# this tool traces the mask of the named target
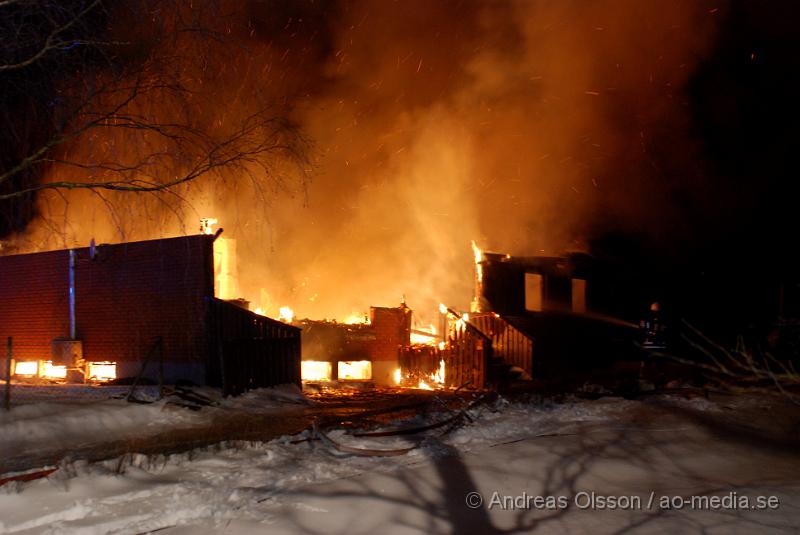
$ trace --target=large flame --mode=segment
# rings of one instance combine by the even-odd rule
[[[434,382],[441,385],[445,385],[445,363],[443,359],[440,361],[438,370],[434,373],[432,378]]]
[[[34,377],[38,375],[38,361],[17,361],[14,367],[14,371],[15,375],[22,376],[34,376]]]
[[[352,313],[344,318],[341,323],[348,324],[369,324],[370,322],[367,313]]]
[[[368,380],[372,379],[372,365],[371,361],[363,360],[365,361],[338,361],[338,376],[339,380]]]
[[[294,313],[293,309],[287,306],[284,306],[279,308],[279,315],[278,319],[283,322],[287,323],[291,323],[294,317]]]
[[[436,345],[438,335],[436,327],[432,324],[431,324],[424,328],[415,328],[414,331],[410,333],[410,340],[411,344]]]
[[[303,192],[264,208],[273,191],[259,182],[248,188],[249,177],[265,175],[264,168],[284,171],[282,164],[234,167],[218,181],[198,180],[175,192],[205,214],[217,215],[240,245],[240,260],[249,272],[231,298],[243,297],[275,316],[277,303],[293,303],[308,317],[342,317],[355,307],[383,302],[405,293],[411,302],[434,308],[433,295],[463,308],[472,273],[469,264],[486,258],[473,241],[474,258],[467,259],[466,243],[471,236],[489,247],[523,253],[575,244],[595,216],[595,205],[608,202],[630,221],[660,221],[669,228],[670,219],[652,216],[653,203],[637,203],[620,169],[641,173],[663,166],[652,165],[652,151],[632,151],[638,144],[656,146],[660,138],[638,120],[608,120],[608,116],[666,122],[669,139],[677,139],[687,121],[678,96],[712,42],[718,22],[700,2],[651,3],[629,0],[608,5],[598,2],[508,2],[508,9],[491,11],[481,1],[464,4],[464,16],[452,17],[447,2],[417,2],[412,10],[402,2],[356,2],[333,21],[323,15],[327,2],[281,2],[281,10],[262,2],[218,19],[198,1],[180,16],[165,9],[165,20],[198,20],[211,31],[177,32],[144,55],[188,58],[186,108],[155,98],[134,106],[133,112],[152,114],[154,123],[166,126],[186,111],[200,125],[215,125],[210,140],[239,130],[244,119],[271,102],[282,102],[321,154],[331,155],[309,187],[281,180],[280,190]],[[184,233],[184,221],[175,220],[180,211],[157,196],[139,211],[121,192],[118,210],[108,210],[103,197],[76,190],[64,192],[72,211],[64,213],[64,227],[53,233],[54,216],[26,232],[32,243],[120,241],[119,228],[126,230],[125,239],[147,239]],[[122,164],[145,157],[129,136],[103,136],[109,127],[88,132],[70,150],[99,156],[86,160]],[[150,35],[151,28],[114,24],[122,42],[127,36]],[[642,182],[670,191],[672,184],[642,173]],[[571,27],[555,30],[541,20],[569,20]],[[204,37],[231,35],[233,47]],[[41,213],[57,196],[42,192]],[[202,232],[212,234],[214,218],[208,218]],[[664,156],[686,152],[682,142]],[[45,180],[64,180],[56,168]],[[302,104],[295,108],[292,95],[302,95]],[[585,46],[586,35],[592,35],[593,47]],[[274,304],[259,297],[271,293]],[[444,20],[453,31],[440,31]]]
[[[330,381],[332,376],[332,363],[325,361],[317,361],[305,360],[301,362],[301,377],[303,381]]]
[[[66,366],[62,365],[55,365],[50,361],[43,361],[41,369],[41,377],[48,379],[66,379],[67,374],[67,370]]]
[[[418,389],[429,390],[433,390],[434,386],[438,388],[444,387],[445,383],[445,362],[441,358],[438,369],[427,378],[420,379],[417,386]],[[433,385],[429,384],[429,380]]]
[[[479,264],[483,259],[483,254],[480,248],[479,248],[474,240],[471,241],[471,246],[473,251],[475,264]]]

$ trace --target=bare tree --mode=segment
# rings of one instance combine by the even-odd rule
[[[237,57],[247,57],[231,28],[235,17],[215,3],[132,1],[112,4],[102,1],[0,0],[0,33],[14,37],[0,42],[0,90],[6,105],[0,105],[0,126],[6,149],[0,157],[0,210],[6,218],[5,229],[0,222],[0,236],[15,228],[14,217],[25,221],[31,214],[20,213],[19,207],[29,205],[45,190],[89,190],[111,206],[114,202],[107,195],[136,192],[153,194],[172,208],[185,198],[181,187],[204,177],[250,181],[258,189],[283,185],[288,167],[302,171],[307,145],[288,117],[287,109],[265,96],[253,94],[244,75],[239,93],[232,97],[231,77],[220,76],[220,69],[237,67],[226,63],[225,55],[232,50]]]
[[[800,405],[800,397],[797,393],[800,383],[800,376],[791,359],[778,357],[771,352],[747,343],[743,336],[738,336],[735,349],[729,350],[711,339],[694,326],[684,320],[682,324],[684,331],[681,336],[682,340],[697,352],[700,358],[693,358],[660,352],[653,354],[665,359],[702,372],[707,379],[733,390],[745,387],[751,390],[759,390],[779,393],[793,403]]]

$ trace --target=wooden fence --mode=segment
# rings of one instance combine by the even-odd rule
[[[533,375],[532,365],[533,349],[533,342],[532,338],[523,333],[502,317],[493,313],[470,314],[470,322],[492,340],[493,356],[502,359],[504,363],[521,368],[529,375]]]
[[[445,366],[445,386],[452,387],[468,386],[470,388],[481,389],[485,387],[488,361],[492,354],[492,344],[490,339],[474,328],[457,328],[450,332],[447,343],[444,349],[433,346],[412,346],[402,351],[400,358],[400,368],[413,384],[422,379],[430,384],[432,375],[439,369],[440,361],[444,360]]]
[[[413,384],[421,380],[430,382],[432,376],[439,368],[440,361],[445,360],[445,386],[456,387],[468,384],[470,388],[484,389],[490,380],[494,380],[491,375],[492,366],[499,363],[517,367],[532,375],[533,340],[500,316],[490,313],[482,314],[470,314],[469,324],[456,329],[450,329],[446,345],[443,349],[433,346],[412,346],[401,352],[400,366],[406,379]]]
[[[224,390],[225,395],[237,395],[251,389],[292,383],[299,386],[301,381],[300,373],[300,341],[298,336],[294,338],[257,338],[228,340],[223,342]]]
[[[301,370],[300,329],[266,317],[258,315],[230,303],[215,299],[212,314],[215,325],[212,355],[216,355],[217,359],[212,359],[212,369],[216,370],[217,383],[222,387],[225,395],[236,395],[251,389],[291,383],[301,386]]]

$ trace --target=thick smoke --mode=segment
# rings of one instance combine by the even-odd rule
[[[257,3],[240,13],[234,26],[250,39],[250,47],[209,54],[210,61],[225,59],[225,68],[212,69],[224,82],[207,116],[229,122],[240,115],[231,110],[251,105],[254,97],[283,100],[313,146],[310,184],[305,188],[277,188],[255,195],[252,186],[235,177],[186,189],[191,206],[178,216],[154,206],[160,225],[143,224],[126,240],[194,231],[196,216],[215,216],[239,245],[240,280],[244,296],[274,316],[279,305],[291,305],[300,317],[342,317],[374,305],[394,306],[403,298],[417,311],[432,311],[440,300],[465,309],[472,295],[472,239],[482,248],[517,254],[550,254],[586,248],[586,241],[604,230],[635,228],[662,239],[682,224],[673,199],[685,199],[700,173],[690,129],[685,90],[692,73],[713,43],[716,25],[724,14],[714,5],[697,2],[621,2],[524,1],[472,2],[351,2],[338,5],[308,3],[288,13]],[[85,194],[80,213],[72,209],[68,230],[79,244],[101,234],[106,241],[118,241],[102,201]]]
[[[696,2],[523,2],[478,3],[401,2],[396,4],[370,2],[350,6],[338,21],[334,53],[326,66],[329,79],[325,92],[304,105],[302,121],[322,152],[306,210],[284,205],[275,210],[274,256],[266,265],[284,276],[277,289],[294,293],[280,298],[295,305],[301,315],[342,315],[370,304],[393,304],[404,294],[412,307],[430,309],[439,299],[466,308],[471,294],[472,277],[470,239],[487,249],[518,254],[552,254],[582,248],[594,229],[640,226],[661,234],[680,222],[669,203],[672,188],[683,188],[696,174],[684,95],[686,82],[711,43],[718,13]]]

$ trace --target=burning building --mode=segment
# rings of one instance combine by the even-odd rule
[[[548,378],[580,375],[606,366],[613,361],[633,357],[636,353],[634,342],[638,334],[638,326],[618,317],[619,301],[625,300],[626,293],[619,288],[619,277],[609,276],[613,271],[588,254],[576,253],[555,257],[548,256],[518,257],[502,254],[482,252],[475,248],[475,291],[470,318],[488,334],[495,332],[500,325],[518,332],[531,341],[530,345],[512,352],[514,361],[533,377]]]
[[[638,334],[637,326],[614,315],[628,292],[619,289],[620,274],[589,255],[578,253],[561,256],[512,257],[506,254],[484,253],[473,244],[475,291],[470,313],[462,313],[443,304],[440,308],[440,327],[435,343],[411,344],[401,354],[401,372],[404,377],[419,379],[422,387],[429,378],[445,386],[480,388],[507,385],[518,379],[581,380],[610,367],[616,362],[640,355],[633,343]]]
[[[215,297],[215,279],[231,286],[225,265],[214,261],[218,233],[108,245],[0,257],[0,338],[12,338],[12,373],[19,378],[38,378],[71,381],[103,381],[140,376],[169,383],[181,380],[224,387],[229,392],[239,392],[253,387],[300,381],[300,334],[297,328],[253,313],[233,303]]]
[[[400,356],[410,345],[412,311],[404,304],[398,307],[371,307],[368,317],[352,319],[350,323],[327,321],[302,320],[296,323],[302,327],[302,367],[304,380],[335,381],[366,381],[381,385],[397,384],[396,372],[399,367]]]

